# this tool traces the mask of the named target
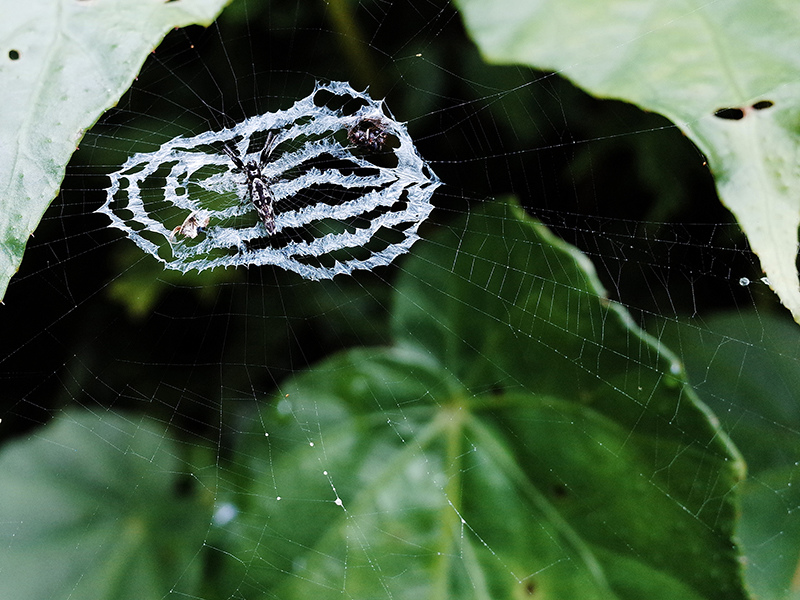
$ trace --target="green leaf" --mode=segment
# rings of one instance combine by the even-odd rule
[[[796,575],[800,570],[800,449],[797,442],[797,433],[800,429],[800,405],[797,401],[797,391],[800,387],[800,333],[792,322],[762,313],[737,311],[717,314],[704,319],[702,329],[693,320],[671,323],[663,331],[662,340],[674,347],[684,361],[698,392],[716,412],[747,461],[751,472],[743,487],[742,514],[739,533],[746,559],[746,579],[755,596],[763,600],[797,600],[800,596]]]
[[[746,572],[748,585],[759,600],[800,600],[800,583],[796,580],[800,567],[800,520],[797,516],[797,510],[800,505],[800,465],[793,466],[767,470],[747,480],[742,498],[742,516],[739,536],[746,552],[747,564]]]
[[[737,311],[728,313],[718,313],[704,318],[700,327],[695,320],[668,323],[661,331],[660,339],[679,354],[699,395],[720,417],[723,427],[731,436],[746,459],[750,473],[755,475],[764,470],[800,464],[800,447],[797,443],[797,433],[800,429],[800,404],[797,400],[797,391],[800,387],[800,333],[791,321],[760,312]]]
[[[228,574],[229,589],[266,598],[508,598],[745,599],[732,531],[736,514],[733,489],[743,476],[744,463],[686,384],[675,358],[656,347],[619,306],[604,298],[588,260],[528,218],[518,208],[492,202],[434,240],[417,245],[396,288],[394,311],[395,346],[354,350],[335,357],[281,386],[282,399],[264,413],[235,456],[239,471],[222,488],[242,490],[229,500],[240,508],[240,517],[229,524],[229,551],[243,568]]]
[[[0,102],[3,108],[0,120],[0,194],[0,300],[4,296],[9,280],[19,268],[27,241],[37,226],[44,212],[58,192],[69,160],[86,131],[104,111],[113,106],[130,85],[145,59],[167,32],[174,28],[196,23],[208,25],[213,21],[227,0],[187,0],[155,3],[118,0],[107,2],[78,2],[74,0],[56,0],[48,3],[18,3],[0,19],[0,37],[4,42],[3,54],[0,58]]]
[[[800,290],[795,263],[800,217],[800,49],[800,4],[792,0],[727,0],[709,3],[620,0],[597,2],[590,0],[496,0],[456,0],[469,32],[488,61],[500,63],[519,63],[559,72],[594,95],[626,100],[668,117],[690,137],[707,156],[722,202],[734,213],[778,296],[800,323]]]
[[[201,273],[195,272],[182,273],[172,270],[164,269],[162,265],[148,255],[143,255],[139,248],[132,244],[115,252],[114,261],[116,272],[120,274],[110,283],[107,290],[109,298],[125,307],[130,318],[142,319],[148,316],[167,291],[176,286],[193,288],[201,301],[212,303],[216,298],[218,284],[234,281],[238,275],[235,271],[224,269],[209,270]]]
[[[162,600],[171,590],[191,593],[196,589],[202,565],[197,552],[203,545],[211,515],[211,498],[183,490],[192,480],[189,473],[182,474],[175,443],[165,435],[165,426],[146,420],[130,420],[112,413],[69,412],[29,438],[8,444],[0,454],[0,575],[0,598],[17,600],[68,599]]]

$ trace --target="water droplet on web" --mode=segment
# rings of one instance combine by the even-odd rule
[[[744,277],[743,277],[739,279],[739,284],[744,287],[748,286],[750,284],[750,280],[748,278]]]
[[[213,517],[213,524],[219,526],[223,526],[232,521],[237,516],[238,512],[237,508],[232,503],[223,503],[216,508]]]

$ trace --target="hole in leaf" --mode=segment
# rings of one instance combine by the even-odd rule
[[[744,116],[744,111],[738,108],[724,108],[717,110],[714,114],[716,117],[728,120],[741,120]]]
[[[761,110],[772,107],[775,104],[771,101],[767,100],[762,100],[752,105],[752,108],[756,110]]]
[[[9,59],[13,60],[17,60],[21,57],[19,51],[13,49],[8,52]]]

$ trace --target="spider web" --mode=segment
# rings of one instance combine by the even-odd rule
[[[556,75],[483,64],[450,3],[400,4],[368,2],[344,11],[339,4],[237,2],[210,29],[175,30],[153,54],[129,94],[88,133],[5,298],[0,462],[7,477],[0,510],[0,589],[14,590],[13,598],[253,598],[348,597],[352,598],[637,597],[627,584],[635,572],[670,597],[737,597],[733,554],[720,559],[721,578],[709,576],[704,554],[725,541],[732,489],[742,493],[743,521],[736,531],[748,561],[748,583],[765,597],[788,598],[799,555],[796,485],[800,424],[796,398],[800,336],[777,304],[735,223],[719,203],[702,156],[668,121],[621,103],[592,100]],[[364,269],[346,269],[336,278],[310,282],[278,259],[231,269],[223,256],[214,269],[173,271],[112,228],[100,209],[111,179],[134,156],[153,156],[174,139],[204,139],[265,114],[279,114],[333,80],[388,105],[407,153],[426,161],[433,209],[407,230],[411,243]],[[218,188],[240,199],[245,193],[225,154],[219,152]],[[268,128],[252,128],[239,140],[246,155],[258,155]],[[170,235],[197,207],[159,222],[164,243],[154,254],[162,258]],[[333,207],[353,199],[327,183],[308,186]],[[736,483],[729,436],[749,464],[748,479]],[[698,396],[716,415],[709,418],[681,382],[684,364]],[[696,555],[678,543],[659,547],[658,538],[697,540]],[[252,210],[234,201],[230,217]],[[187,186],[187,197],[203,199],[205,192]]]
[[[417,154],[405,128],[389,116],[382,104],[342,82],[316,84],[312,93],[286,110],[249,118],[233,128],[186,138],[179,136],[152,153],[137,153],[112,175],[107,200],[99,211],[111,217],[113,227],[123,230],[138,246],[171,268],[182,272],[245,265],[277,265],[313,280],[349,274],[356,270],[388,265],[418,239],[417,229],[433,208],[429,199],[440,183]],[[230,145],[239,137],[248,148],[251,139],[267,132],[266,145],[258,153],[273,160],[261,165]],[[267,222],[244,226],[235,219],[257,202],[267,204]],[[386,229],[401,235],[398,240],[386,241],[377,249],[367,250],[379,231]],[[184,209],[180,224],[170,231],[165,214],[176,208]],[[358,248],[369,251],[368,258],[336,258],[339,252]],[[356,133],[365,125],[379,129],[374,141],[360,139]],[[228,161],[247,178],[237,186],[231,172],[219,170]],[[272,157],[273,147],[292,142],[294,149]],[[309,240],[286,234],[286,230],[307,229]],[[230,158],[222,154],[203,151],[215,144],[232,153]],[[324,197],[315,203],[313,190],[324,188]],[[319,224],[327,221],[343,225],[339,231]],[[233,204],[223,198],[238,187]],[[274,217],[274,209],[295,203]],[[346,140],[336,140],[335,134],[348,132]],[[158,173],[169,165],[170,169],[165,178]],[[282,234],[286,239],[281,243],[270,243]],[[364,155],[366,150],[377,154],[371,159]],[[257,193],[266,193],[266,198],[252,198]],[[266,186],[266,192],[258,192],[258,186]],[[330,257],[327,266],[320,257]]]

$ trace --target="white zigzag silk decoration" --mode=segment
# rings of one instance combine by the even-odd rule
[[[441,182],[417,152],[404,124],[396,121],[383,104],[343,82],[317,84],[311,94],[285,110],[249,118],[231,128],[172,139],[153,152],[134,154],[111,178],[106,201],[99,211],[111,217],[111,225],[124,231],[138,246],[171,268],[182,272],[232,266],[275,265],[315,281],[389,264],[418,240],[418,227],[432,211],[431,196]]]

